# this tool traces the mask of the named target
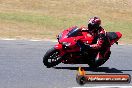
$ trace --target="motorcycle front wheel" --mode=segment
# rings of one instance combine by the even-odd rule
[[[48,68],[58,65],[60,62],[61,64],[61,57],[59,55],[59,50],[55,49],[56,48],[52,48],[50,49],[46,52],[46,53],[43,58],[43,62],[46,67]]]

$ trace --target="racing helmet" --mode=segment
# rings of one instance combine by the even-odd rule
[[[101,24],[101,22],[100,18],[96,17],[92,17],[94,18],[90,18],[88,22],[88,29],[91,31],[97,31],[99,28]]]

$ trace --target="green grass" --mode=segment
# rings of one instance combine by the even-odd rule
[[[57,29],[61,27],[65,27],[65,28],[69,27],[73,25],[78,25],[84,23],[84,21],[79,19],[80,18],[77,18],[73,17],[75,18],[70,18],[70,19],[66,17],[65,18],[63,17],[64,18],[60,17],[56,17],[44,15],[29,14],[23,13],[0,13],[0,19],[1,21],[5,20],[10,21],[22,23],[27,23],[36,25],[40,25],[45,26],[50,28],[51,27]]]
[[[120,21],[119,22],[117,21],[113,22],[107,22],[106,26],[103,27],[105,28],[109,31],[118,31],[122,33],[123,35],[121,39],[121,41],[123,41],[125,43],[132,43],[132,34],[131,36],[132,30],[132,22],[128,22]]]
[[[16,36],[20,36],[18,35],[17,34],[20,34],[22,38],[23,37],[25,38],[26,36],[25,35],[29,36],[26,38],[32,38],[32,37],[35,38],[35,37],[39,39],[40,37],[40,39],[45,38],[50,38],[55,39],[56,35],[62,31],[63,29],[67,28],[76,24],[77,25],[78,25],[84,21],[82,20],[77,19],[79,18],[70,18],[70,19],[62,17],[56,17],[44,15],[35,14],[19,13],[0,13],[0,19],[3,24],[5,21],[5,26],[3,27],[7,28],[5,27],[9,28],[6,25],[6,22],[8,26],[8,24],[12,24],[9,27],[15,24],[17,26],[21,25],[21,27],[20,27],[16,29],[17,28],[13,29],[11,27],[9,32],[9,30],[7,31],[5,30],[7,35],[3,35],[11,38],[12,38]],[[25,24],[30,26],[26,26],[26,29],[28,30],[26,30],[22,27],[25,27]],[[0,30],[1,31],[3,32],[0,32],[2,37],[3,33],[4,33],[3,30]],[[36,27],[35,28],[34,30],[32,27]],[[34,31],[37,30],[38,32]],[[31,27],[30,29],[29,27],[30,27]],[[28,27],[29,29],[27,29]],[[30,35],[31,37],[29,37]],[[18,32],[19,30],[19,33]]]
[[[55,18],[48,16],[44,15],[42,16],[30,14],[28,14],[20,13],[22,14],[18,13],[0,13],[0,20],[5,20],[17,22],[24,23],[30,23],[36,25],[42,25],[50,27],[51,24],[53,27],[57,27],[60,25],[59,22],[60,24],[59,20],[58,20]]]
[[[27,39],[31,38],[36,39],[45,39],[43,38],[55,39],[55,36],[59,33],[64,29],[68,28],[68,27],[76,25],[80,27],[81,25],[87,26],[87,22],[90,17],[95,16],[99,16],[102,20],[102,26],[108,31],[118,31],[122,32],[123,36],[121,40],[121,42],[123,42],[132,43],[132,34],[131,36],[132,30],[132,10],[131,6],[132,6],[131,0],[123,0],[125,1],[119,0],[81,0],[83,1],[77,0],[68,0],[70,1],[64,0],[36,0],[0,0],[0,37],[9,38],[22,38]]]

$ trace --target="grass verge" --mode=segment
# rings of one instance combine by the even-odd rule
[[[131,4],[132,6],[131,0],[123,0],[125,1],[117,0],[100,0],[102,1],[96,0],[98,1],[92,0],[85,0],[81,1],[73,0],[68,1],[66,0],[59,0],[61,1],[55,0],[48,0],[50,1],[44,0],[16,0],[11,0],[13,1],[8,0],[0,1],[0,37],[4,38],[8,38],[29,39],[55,39],[56,35],[62,31],[63,30],[71,26],[75,25],[80,26],[84,25],[85,27],[87,24],[88,18],[92,17],[93,16],[99,16],[102,20],[102,26],[108,31],[120,31],[123,35],[123,36],[120,41],[123,42],[132,43],[132,34],[131,36],[132,30],[132,13]]]

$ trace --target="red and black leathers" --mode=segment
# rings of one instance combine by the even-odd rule
[[[93,42],[94,43],[89,46],[93,49],[100,49],[102,46],[104,42],[106,36],[106,32],[101,26],[98,30],[94,31],[89,31],[94,38]]]
[[[106,34],[106,31],[100,26],[97,30],[91,31],[90,30],[85,28],[80,28],[83,30],[87,30],[93,37],[94,38],[92,44],[89,45],[85,44],[86,47],[84,48],[88,48],[87,47],[98,52],[99,53],[96,58],[99,58],[97,59],[102,58],[107,58],[108,60],[109,57],[108,52],[110,55],[110,48]]]

